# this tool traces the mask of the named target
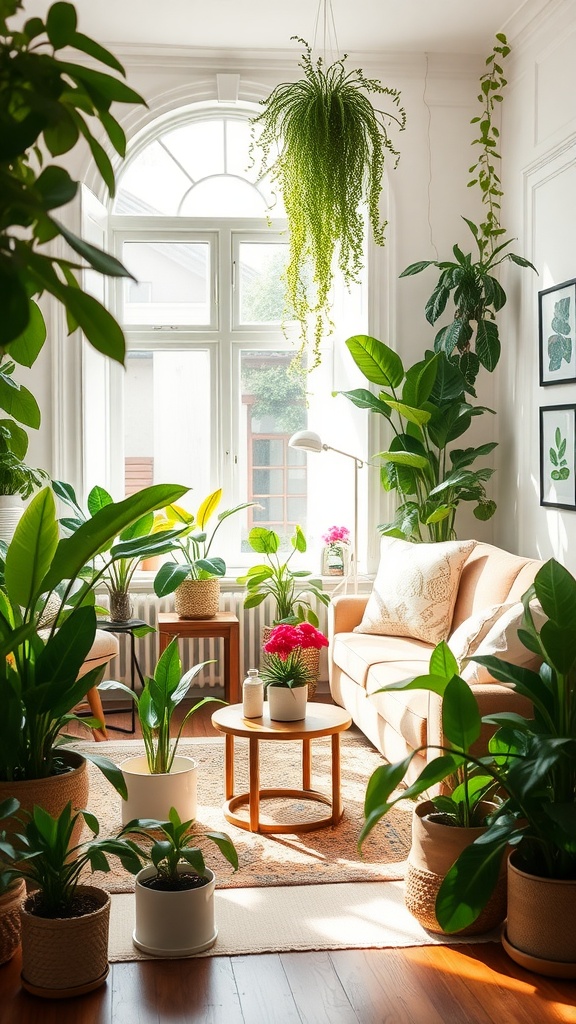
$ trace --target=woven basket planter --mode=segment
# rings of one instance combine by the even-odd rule
[[[435,810],[431,801],[425,801],[415,806],[412,824],[412,844],[408,859],[406,878],[405,901],[407,908],[424,928],[436,933],[446,934],[436,919],[435,906],[437,895],[445,876],[462,851],[484,832],[485,828],[463,828],[451,826],[429,820],[426,816]],[[506,916],[506,867],[503,863],[500,879],[492,896],[476,921],[468,927],[459,931],[459,935],[480,934],[500,925]]]
[[[511,853],[508,863],[508,913],[505,931],[502,938],[504,949],[513,960],[529,970],[548,976],[571,978],[576,978],[576,932],[573,924],[576,919],[576,880],[557,880],[532,875],[521,870],[515,863],[515,854]]]
[[[94,896],[98,903],[97,909],[80,917],[64,918],[43,918],[31,913],[35,897],[34,893],[27,897],[22,906],[22,985],[28,992],[48,998],[65,998],[89,992],[103,984],[108,974],[108,943],[110,904],[110,895],[103,890],[93,886],[78,886],[78,893]]]
[[[317,648],[307,648],[301,650],[300,655],[302,661],[310,671],[311,677],[308,682],[308,700],[312,700],[316,693],[319,674],[320,652]],[[262,629],[262,647],[268,640],[273,627],[265,625]],[[262,657],[264,664],[266,660],[266,654],[262,651]]]
[[[0,964],[4,964],[11,959],[20,944],[21,928],[20,907],[26,893],[26,887],[23,879],[17,879],[0,898]]]
[[[180,618],[187,619],[201,619],[214,617],[218,613],[220,594],[220,579],[199,580],[186,579],[176,588],[174,595],[175,611]]]
[[[32,811],[34,805],[40,806],[53,816],[58,816],[70,800],[74,811],[87,807],[88,801],[89,781],[86,759],[79,753],[60,748],[58,755],[72,770],[42,779],[32,779],[20,781],[0,781],[0,802],[11,797],[18,799],[21,811]],[[78,842],[83,825],[82,819],[78,821],[72,837],[74,845]],[[13,830],[11,819],[7,819],[4,826],[9,835]]]

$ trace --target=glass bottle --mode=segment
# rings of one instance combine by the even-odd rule
[[[249,669],[247,676],[243,683],[242,695],[243,701],[243,714],[245,718],[260,718],[263,714],[263,682],[258,672],[258,669]]]

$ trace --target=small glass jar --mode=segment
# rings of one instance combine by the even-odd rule
[[[247,676],[243,683],[242,693],[243,709],[243,716],[250,719],[257,718],[261,718],[263,714],[263,682],[258,672],[258,669],[249,669]]]

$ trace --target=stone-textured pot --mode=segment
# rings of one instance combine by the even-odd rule
[[[22,905],[22,985],[28,992],[48,998],[66,998],[89,992],[103,984],[108,974],[108,943],[110,904],[110,895],[103,890],[93,886],[79,886],[77,892],[93,895],[99,905],[94,911],[75,918],[47,918],[39,917],[31,912],[35,893],[30,894]]]
[[[436,898],[443,880],[458,856],[486,829],[481,827],[475,828],[462,828],[431,821],[427,816],[435,810],[432,801],[424,801],[414,808],[412,824],[412,843],[408,858],[408,866],[406,876],[405,902],[408,909],[424,928],[437,933],[445,934],[436,917],[435,908]],[[478,934],[487,931],[501,924],[506,914],[506,867],[503,861],[500,879],[487,905],[474,923],[457,933],[461,935]]]
[[[266,689],[269,713],[271,720],[280,721],[296,721],[303,720],[306,714],[307,692],[307,686],[291,688],[274,685],[269,685]]]
[[[135,927],[132,942],[142,951],[152,955],[170,957],[188,956],[210,948],[216,940],[217,930],[215,923],[214,900],[215,875],[208,869],[206,883],[198,888],[173,892],[149,889],[141,884],[143,880],[156,874],[155,866],[148,866],[138,873],[135,880]],[[182,864],[178,866],[179,873],[190,871],[190,865]]]
[[[20,811],[32,811],[34,805],[39,805],[55,817],[60,814],[68,802],[72,802],[73,811],[88,807],[89,778],[86,759],[78,752],[60,748],[57,755],[72,769],[64,774],[50,776],[44,779],[32,779],[20,781],[0,781],[0,802],[10,797],[16,798],[20,804]],[[78,842],[83,825],[81,818],[75,827],[72,838],[74,845]],[[3,825],[9,835],[12,830],[11,819],[7,819]]]
[[[513,960],[528,969],[544,975],[569,978],[576,978],[576,880],[561,880],[544,878],[524,872],[515,863],[516,856],[513,852],[508,859],[508,911],[503,943],[505,950]]]
[[[20,945],[21,931],[20,907],[26,893],[26,887],[23,879],[17,879],[12,884],[0,897],[0,965],[9,961]]]
[[[120,766],[128,789],[128,800],[122,800],[122,823],[125,824],[135,818],[152,818],[164,821],[168,819],[170,808],[175,807],[182,821],[186,821],[196,817],[197,801],[197,781],[198,763],[189,757],[176,755],[170,773],[158,774],[150,774],[146,755],[126,759]]]
[[[218,578],[204,580],[187,579],[178,585],[174,593],[175,611],[180,618],[187,619],[201,619],[214,617],[218,613],[220,594],[220,582]]]

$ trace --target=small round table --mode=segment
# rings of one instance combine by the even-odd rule
[[[293,722],[271,721],[266,702],[264,715],[257,719],[244,718],[241,704],[229,705],[218,709],[212,716],[212,723],[217,730],[225,734],[225,796],[224,815],[229,822],[248,831],[263,833],[282,833],[305,832],[337,824],[343,813],[340,780],[340,734],[353,724],[350,715],[340,707],[318,703],[308,705],[305,719]],[[274,741],[298,740],[302,742],[302,789],[282,788],[262,789],[260,785],[259,740]],[[260,800],[286,797],[319,802],[330,806],[330,815],[301,823],[260,822]],[[311,789],[311,739],[331,736],[331,755],[332,792],[331,797]],[[249,738],[249,792],[234,796],[234,741],[235,737]],[[235,812],[238,807],[247,802],[249,806],[249,819],[239,817]]]

